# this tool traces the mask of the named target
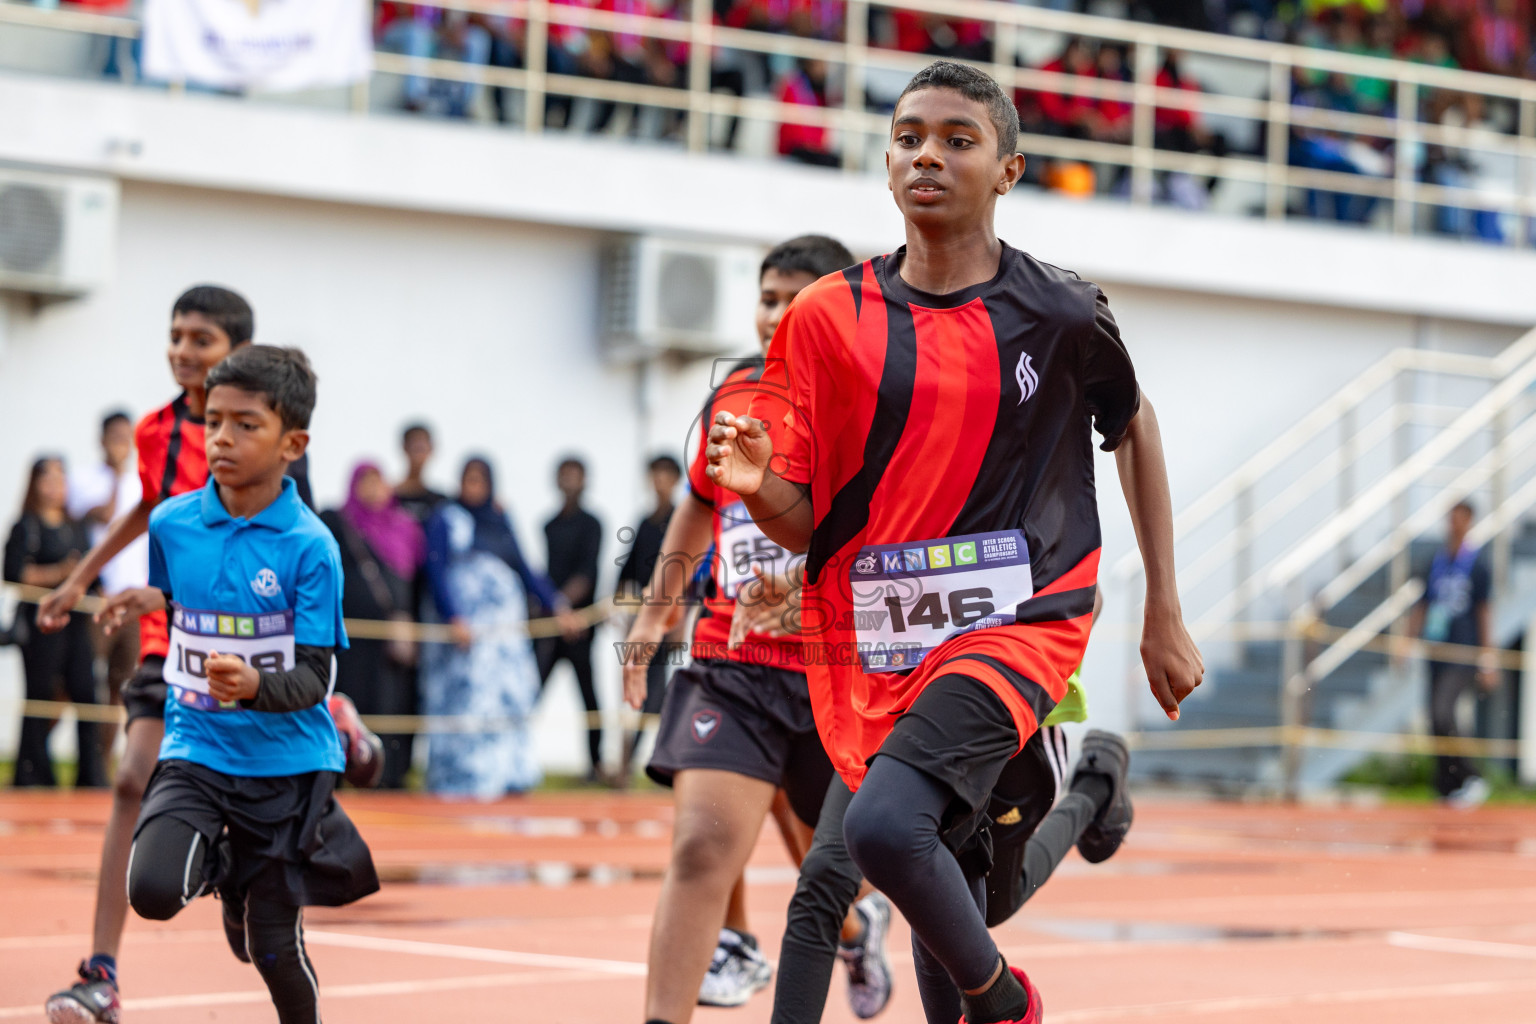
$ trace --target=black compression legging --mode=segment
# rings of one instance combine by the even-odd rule
[[[130,904],[140,916],[153,920],[168,920],[209,888],[211,868],[218,858],[210,856],[208,839],[189,825],[169,816],[159,816],[144,824],[133,843],[128,880]],[[268,987],[281,1024],[320,1024],[317,978],[303,943],[302,908],[249,898],[238,918],[243,918],[246,952]]]
[[[911,926],[919,982],[928,1021],[958,1019],[959,1004],[956,989],[977,990],[988,984],[1000,958],[984,920],[985,888],[983,875],[969,876],[941,837],[941,824],[955,794],[944,783],[893,757],[878,754],[848,807],[843,834],[850,854],[868,881],[894,901]],[[930,1006],[929,1001],[942,999],[942,1005]]]

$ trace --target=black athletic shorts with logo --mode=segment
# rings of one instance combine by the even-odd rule
[[[699,660],[673,674],[663,705],[654,753],[645,771],[660,785],[670,786],[677,772],[689,769],[710,769],[727,771],[768,782],[785,790],[796,816],[814,829],[833,770],[817,732],[804,674],[785,669],[718,659]]]
[[[128,723],[142,717],[151,717],[163,720],[165,716],[164,709],[168,687],[163,677],[164,656],[150,655],[143,659],[136,672],[123,686],[121,695]]]

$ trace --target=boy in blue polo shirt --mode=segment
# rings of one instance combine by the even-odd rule
[[[281,1024],[319,1024],[318,985],[303,943],[302,907],[342,905],[379,889],[369,850],[332,795],[346,758],[326,702],[333,683],[333,650],[347,644],[341,613],[342,574],[337,544],[319,518],[305,506],[284,470],[305,453],[317,380],[300,350],[251,345],[231,355],[207,375],[206,446],[211,478],[203,489],[163,502],[150,516],[150,587],[114,597],[104,616],[109,626],[150,610],[168,608],[172,635],[163,675],[171,688],[159,763],[149,785],[135,830],[128,874],[129,903],[143,918],[169,920],[196,897],[216,890],[222,898],[225,933],[237,958],[254,964],[270,990]]]

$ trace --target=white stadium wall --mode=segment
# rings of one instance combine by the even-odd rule
[[[542,555],[541,522],[554,511],[553,463],[569,451],[590,463],[589,505],[605,524],[604,591],[623,548],[615,534],[638,517],[647,499],[642,461],[654,450],[680,451],[710,375],[708,363],[656,365],[648,373],[604,362],[597,335],[598,253],[607,231],[657,231],[762,245],[811,229],[841,237],[862,255],[900,244],[900,222],[880,179],[592,141],[384,118],[369,118],[0,74],[0,163],[117,177],[122,187],[114,276],[86,298],[39,306],[12,297],[0,310],[0,508],[9,527],[30,458],[45,450],[90,460],[100,413],[121,406],[140,413],[169,397],[162,348],[170,302],[186,285],[207,280],[240,288],[256,306],[260,341],[304,346],[321,376],[311,473],[320,504],[339,501],[351,463],[369,455],[398,470],[398,428],[416,417],[434,424],[440,449],[433,482],[448,490],[466,453],[488,453],[526,549]],[[1536,257],[1518,252],[1381,236],[1317,226],[1280,225],[1019,194],[1000,205],[999,232],[1013,244],[1103,283],[1164,428],[1179,507],[1392,347],[1419,345],[1491,354],[1536,321]],[[540,750],[551,769],[578,770],[584,756],[575,688],[563,670],[541,713]],[[1096,717],[1111,725],[1126,720],[1123,653],[1103,644],[1089,654]],[[1133,544],[1109,455],[1099,463],[1106,564]],[[0,650],[0,701],[20,694],[19,656]],[[619,704],[616,661],[600,657],[600,691],[609,710]],[[15,721],[0,719],[0,752],[13,748]]]

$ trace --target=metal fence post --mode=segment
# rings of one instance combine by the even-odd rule
[[[1518,775],[1520,782],[1527,786],[1536,785],[1536,615],[1533,615],[1526,628],[1520,680],[1520,715],[1518,725],[1518,748],[1519,752]]]
[[[1418,121],[1418,85],[1410,81],[1398,81],[1397,86],[1397,104],[1393,194],[1393,230],[1400,235],[1412,233],[1414,218],[1414,205],[1410,197],[1415,185],[1417,129]]]
[[[1269,66],[1269,87],[1268,122],[1266,126],[1266,145],[1267,149],[1265,199],[1266,218],[1279,221],[1285,217],[1287,201],[1287,181],[1289,126],[1289,94],[1291,75],[1291,65],[1275,60]]]
[[[544,130],[548,35],[548,0],[529,0],[528,19],[525,36],[525,66],[527,71],[523,130],[527,132],[538,133]]]
[[[1536,97],[1528,97],[1520,101],[1517,138],[1522,144],[1523,155],[1517,162],[1517,191],[1529,202],[1536,201]],[[1515,230],[1516,244],[1522,247],[1536,245],[1536,210],[1530,215],[1517,216]]]
[[[1158,69],[1158,48],[1154,42],[1143,35],[1136,40],[1133,59],[1133,71],[1135,82],[1135,101],[1133,106],[1132,165],[1132,202],[1149,205],[1154,198],[1155,100],[1155,86]]]
[[[867,34],[868,26],[868,3],[864,0],[849,0],[846,7],[844,77],[842,149],[841,156],[842,167],[846,170],[858,170],[862,165],[866,141],[862,130],[857,125],[858,116],[865,111]]]
[[[1302,751],[1301,734],[1304,724],[1304,704],[1306,692],[1305,659],[1306,630],[1310,620],[1309,609],[1299,607],[1290,617],[1283,644],[1281,673],[1282,679],[1279,696],[1280,708],[1282,755],[1282,784],[1284,798],[1293,802],[1299,798]]]
[[[702,152],[708,149],[709,133],[709,98],[712,92],[710,49],[713,8],[709,0],[693,0],[691,7],[689,46],[688,79],[689,100],[687,130],[688,149],[692,152]]]

